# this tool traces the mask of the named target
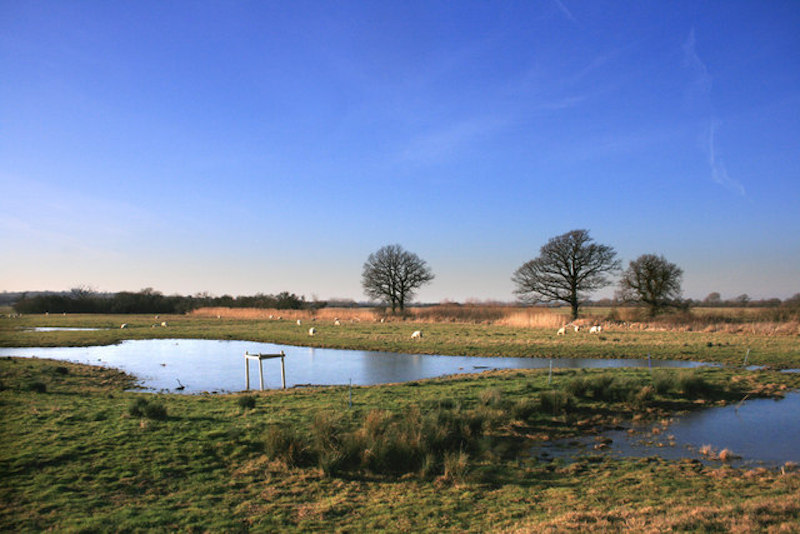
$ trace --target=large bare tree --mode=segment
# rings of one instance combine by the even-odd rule
[[[679,303],[681,296],[681,283],[683,272],[678,266],[668,261],[664,257],[651,254],[645,254],[630,262],[629,266],[624,272],[620,281],[620,296],[625,301],[642,303],[648,307],[650,316],[654,316],[667,307]]]
[[[414,293],[418,288],[434,279],[434,275],[425,262],[415,254],[405,250],[399,245],[389,245],[381,248],[369,256],[363,267],[362,278],[362,284],[365,294],[371,298],[385,302],[390,305],[393,313],[399,308],[400,312],[404,310],[406,303],[413,299]]]
[[[589,293],[606,286],[610,283],[608,276],[620,269],[620,262],[615,259],[616,253],[612,247],[595,243],[587,230],[574,230],[549,240],[541,249],[538,257],[525,263],[514,273],[512,280],[517,286],[515,293],[519,294],[522,300],[530,302],[563,302],[569,304],[573,321],[578,317],[579,306]]]

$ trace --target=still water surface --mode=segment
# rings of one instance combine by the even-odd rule
[[[325,385],[345,384],[368,385],[411,381],[452,374],[478,372],[489,369],[515,369],[548,368],[551,360],[540,358],[523,358],[417,355],[367,351],[312,348],[243,341],[180,339],[128,340],[116,345],[83,347],[25,348],[0,348],[0,356],[40,357],[119,368],[139,378],[142,386],[150,390],[173,390],[180,384],[186,385],[182,393],[198,393],[206,391],[239,391],[245,388],[245,353],[277,353],[284,350],[287,387],[306,384]],[[569,359],[557,358],[552,360],[553,368],[601,368],[648,367],[648,359]],[[265,388],[280,388],[280,359],[263,360]],[[652,367],[695,367],[704,365],[696,362],[652,360]],[[251,387],[258,388],[258,370],[256,362],[251,362]]]
[[[594,447],[601,441],[593,437],[562,441],[533,449],[532,453],[545,457],[570,457],[581,453],[617,455],[627,457],[642,457],[657,456],[667,459],[693,458],[711,464],[721,464],[711,456],[701,454],[700,449],[708,444],[715,453],[727,448],[737,457],[730,462],[733,466],[778,466],[788,462],[800,463],[800,393],[794,392],[786,395],[785,399],[751,399],[739,404],[702,410],[679,417],[665,427],[651,424],[645,427],[633,427],[633,434],[626,431],[611,431],[603,433],[600,437],[612,439],[607,448],[597,451]],[[654,427],[658,433],[653,433]]]

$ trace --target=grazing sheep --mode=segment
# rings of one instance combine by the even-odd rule
[[[414,331],[411,336],[412,339],[421,339],[422,335],[422,331],[418,330],[416,331]]]
[[[562,336],[566,334],[566,328],[565,326],[558,329],[557,334],[558,335]]]
[[[578,333],[580,331],[581,327],[580,325],[573,325],[573,328],[576,333]]]
[[[123,323],[120,327],[121,329],[125,329],[129,326],[128,325],[127,323]]]
[[[297,325],[302,325],[302,322],[299,318],[296,322]]]
[[[161,323],[161,326],[164,327],[168,327],[168,323],[165,321]]]
[[[269,317],[270,320],[273,320],[274,319],[274,315],[270,314]]]
[[[311,328],[310,328],[308,332],[309,336],[314,336],[316,333],[317,332],[315,328],[313,327]]]
[[[590,334],[593,334],[602,332],[603,329],[602,326],[596,325],[597,326],[592,326],[590,329]]]
[[[380,323],[385,323],[385,318],[381,318],[380,321]]]
[[[340,320],[337,317],[334,321],[334,325],[336,326],[340,326],[341,324]]]

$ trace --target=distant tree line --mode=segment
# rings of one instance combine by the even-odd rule
[[[305,297],[284,291],[276,295],[258,294],[251,296],[234,296],[227,295],[216,297],[205,294],[190,296],[173,295],[167,296],[150,288],[135,292],[98,293],[86,288],[76,288],[68,292],[60,293],[41,293],[31,296],[24,294],[12,306],[17,313],[81,313],[126,314],[152,313],[157,314],[181,314],[203,307],[259,308],[282,309],[300,309],[314,307],[318,308],[326,306],[324,302],[306,302]]]

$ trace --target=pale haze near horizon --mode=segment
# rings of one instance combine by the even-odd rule
[[[368,254],[395,242],[426,260],[437,278],[418,292],[417,301],[514,300],[511,274],[552,237],[585,227],[597,242],[613,246],[625,264],[644,253],[661,254],[684,269],[684,296],[698,299],[716,290],[729,299],[745,292],[753,298],[788,297],[800,290],[800,2],[576,2],[555,0],[521,3],[479,2],[191,2],[0,2],[0,251],[0,290],[60,290],[86,285],[101,291],[155,289],[164,293],[234,295],[289,291],[306,297],[364,299],[359,276]],[[593,296],[612,296],[613,286]]]

